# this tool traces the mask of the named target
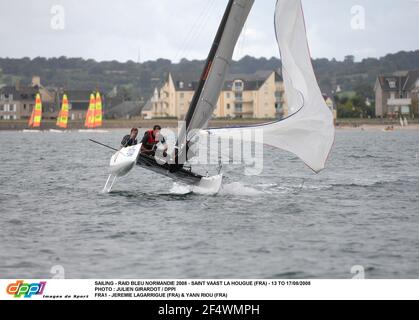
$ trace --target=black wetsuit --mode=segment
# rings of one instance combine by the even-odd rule
[[[121,143],[122,146],[125,147],[129,147],[135,145],[139,144],[137,143],[137,139],[135,139],[133,140],[130,135],[126,135],[123,139]]]

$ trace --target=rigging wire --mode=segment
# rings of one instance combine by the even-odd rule
[[[197,26],[199,22],[200,22],[207,11],[207,8],[210,3],[211,2],[207,2],[207,6],[205,6],[198,16],[197,17],[197,18],[189,29],[189,31],[186,35],[182,41],[178,51],[176,55],[175,60],[176,61],[180,58],[184,51],[184,49],[192,33]]]
[[[198,15],[196,20],[195,20],[186,36],[182,42],[181,46],[176,55],[175,60],[176,61],[181,58],[184,54],[189,43],[191,42],[195,32],[198,30],[202,29],[202,25],[204,20],[205,20],[216,0],[211,0],[206,2],[206,4],[203,8],[199,15]]]
[[[207,13],[203,19],[202,20],[200,24],[194,31],[190,40],[187,44],[185,48],[185,56],[187,57],[188,54],[190,54],[192,49],[195,44],[195,42],[203,33],[205,29],[205,27],[207,27],[211,17],[213,17],[213,14],[216,8],[216,0],[213,0],[210,7],[209,8]]]
[[[242,57],[244,52],[247,35],[247,32],[248,22],[246,21],[239,41],[237,53],[235,53],[235,59],[238,60]]]

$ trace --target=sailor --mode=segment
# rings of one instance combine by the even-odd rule
[[[152,130],[150,130],[146,131],[142,140],[141,153],[146,155],[153,156],[155,155],[157,149],[157,145],[161,142],[164,146],[164,150],[163,155],[165,158],[167,155],[167,151],[168,147],[165,140],[164,136],[161,133],[161,126],[157,125],[155,125]]]
[[[138,130],[137,128],[132,128],[131,131],[130,135],[126,135],[123,139],[121,143],[121,147],[124,148],[136,145],[138,144],[137,140]]]

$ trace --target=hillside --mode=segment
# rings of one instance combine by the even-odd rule
[[[0,84],[13,84],[17,79],[23,84],[29,83],[33,75],[40,75],[43,85],[76,89],[91,89],[98,88],[106,92],[111,90],[115,86],[123,86],[128,98],[148,97],[152,94],[153,88],[164,80],[168,72],[173,71],[188,78],[198,78],[205,61],[191,61],[184,59],[179,63],[173,63],[169,60],[161,59],[139,63],[130,62],[122,63],[117,61],[99,62],[89,59],[59,57],[47,59],[39,57],[34,59],[24,58],[20,59],[0,58]],[[362,92],[362,95],[372,97],[375,78],[379,73],[390,73],[398,70],[419,69],[419,50],[410,52],[401,52],[394,54],[389,54],[379,59],[369,58],[356,63],[350,55],[343,61],[324,59],[313,59],[313,65],[322,90],[329,93],[338,85],[344,90]],[[262,58],[258,59],[247,56],[232,65],[232,73],[252,73],[258,70],[276,69],[280,67],[281,61],[276,58]]]

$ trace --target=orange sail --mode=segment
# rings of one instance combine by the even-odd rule
[[[69,105],[67,95],[65,94],[64,93],[62,101],[62,105],[61,110],[58,116],[56,125],[61,128],[66,129],[68,124],[69,109]]]
[[[29,122],[29,127],[32,128],[39,128],[42,120],[42,106],[41,97],[39,93],[36,96],[36,102],[31,115]]]
[[[90,97],[90,101],[86,116],[85,125],[86,128],[94,128],[95,126],[95,116],[96,102],[94,94],[91,94]]]
[[[102,101],[101,96],[99,92],[97,92],[96,95],[95,114],[94,126],[95,128],[103,126],[102,125]]]

